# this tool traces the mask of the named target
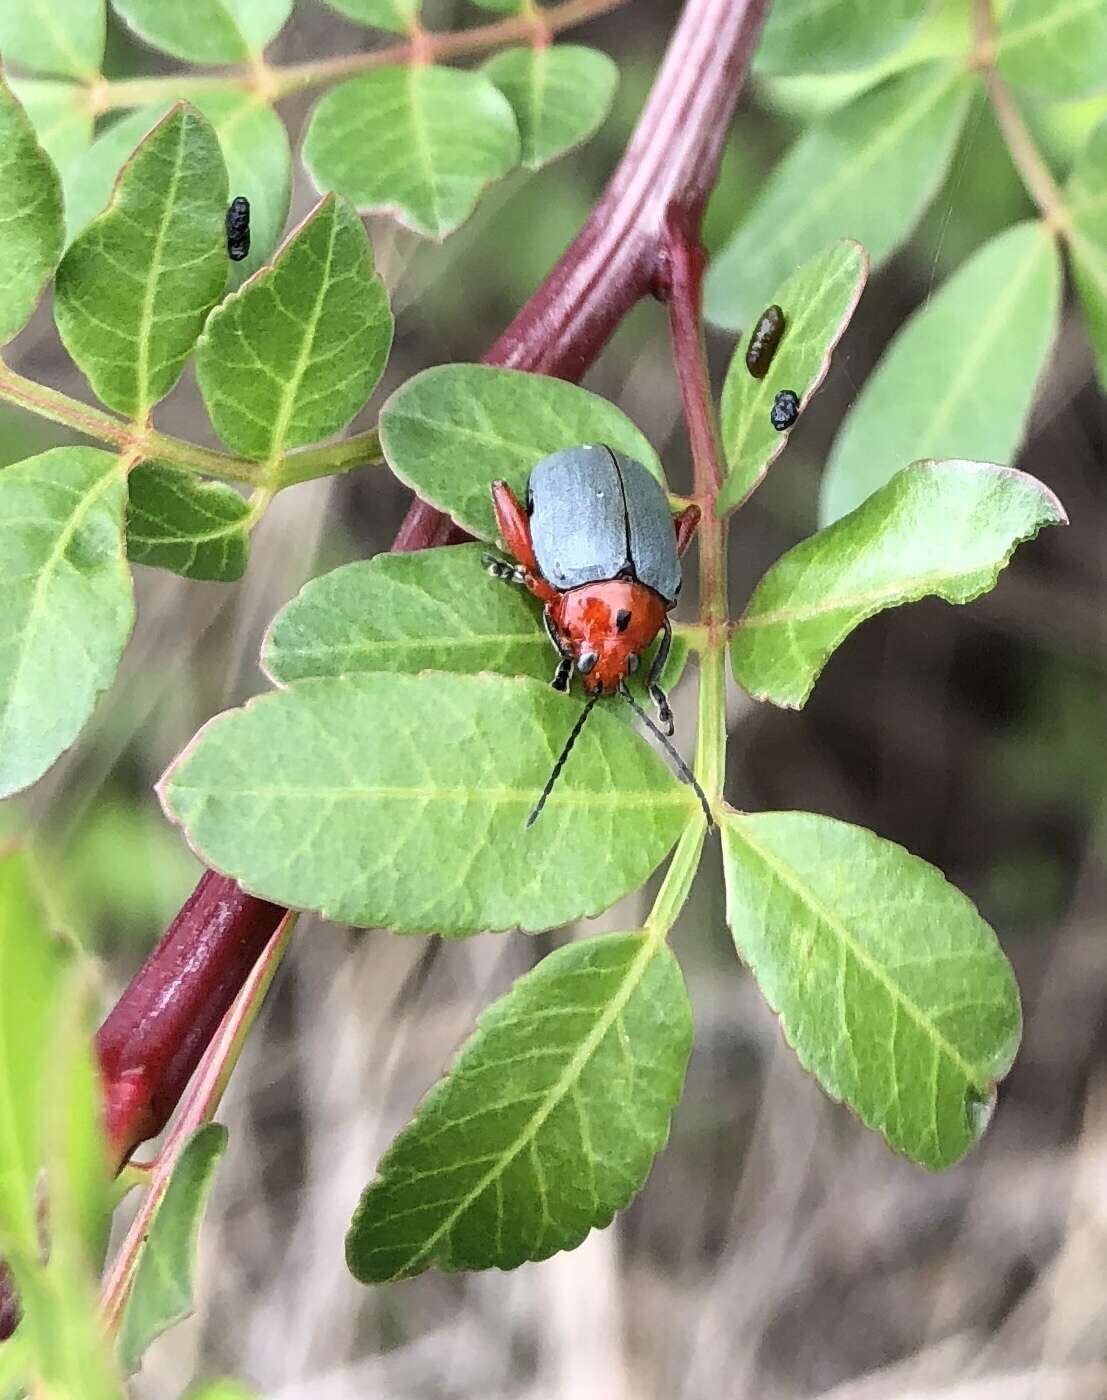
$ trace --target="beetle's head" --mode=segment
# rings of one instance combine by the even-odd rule
[[[615,693],[620,683],[636,670],[642,654],[654,640],[665,619],[668,604],[655,591],[633,580],[616,579],[580,586],[561,595],[551,609],[555,627],[568,653],[572,656],[587,693],[609,695]]]

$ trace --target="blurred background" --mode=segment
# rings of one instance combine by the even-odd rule
[[[379,1155],[490,1001],[573,930],[552,937],[486,936],[450,945],[303,921],[220,1113],[232,1136],[202,1235],[199,1312],[149,1351],[135,1393],[155,1400],[193,1376],[232,1371],[274,1397],[527,1397],[1017,1397],[1107,1397],[1107,946],[1105,918],[1107,414],[1079,319],[1066,312],[1018,464],[1058,492],[1073,522],[1022,549],[994,592],[965,609],[929,601],[871,620],[836,653],[803,713],[779,712],[733,693],[728,796],[742,808],[806,808],[864,824],[939,866],[975,900],[1012,957],[1025,1003],[1026,1037],[989,1132],[966,1163],[939,1178],[898,1159],[806,1078],[732,951],[716,851],[709,853],[674,940],[696,1011],[696,1046],[669,1144],[632,1209],[573,1253],[505,1275],[423,1278],[372,1291],[355,1284],[342,1263],[344,1229]],[[151,785],[204,720],[263,688],[256,652],[266,622],[313,575],[388,547],[410,495],[380,469],[288,490],[256,531],[248,575],[240,585],[197,584],[138,567],[139,622],[116,683],[78,744],[31,793],[0,810],[5,825],[36,829],[59,909],[105,964],[106,998],[128,979],[193,885],[199,868],[161,815]],[[426,245],[382,218],[369,226],[397,316],[396,351],[364,426],[389,390],[429,363],[479,358],[579,227],[623,148],[678,7],[639,1],[571,34],[615,56],[623,74],[614,112],[592,143],[535,177],[514,176],[491,190],[470,222],[443,246]],[[823,389],[732,534],[731,602],[738,612],[764,568],[815,527],[818,478],[836,427],[902,319],[976,246],[1030,209],[986,109],[972,111],[950,175],[913,240],[872,279]],[[644,304],[627,320],[586,385],[618,402],[660,448],[677,490],[690,480],[661,308]],[[707,230],[716,243],[798,128],[834,91],[752,81],[742,98]],[[278,63],[364,48],[368,34],[314,3],[301,3],[270,55]],[[60,348],[46,307],[16,344],[15,367],[82,398],[88,390]],[[1062,175],[1097,111],[1027,105],[1034,131]],[[70,440],[53,427],[0,407],[0,461]],[[189,375],[157,413],[163,430],[216,445]],[[165,71],[169,62],[113,30],[109,74]],[[586,928],[634,928],[650,890]],[[695,712],[686,689],[676,695],[678,733],[689,752]],[[315,94],[281,105],[295,142]],[[315,199],[297,167],[292,223]],[[713,334],[710,349],[720,382],[733,342]],[[441,4],[430,27],[455,23]]]

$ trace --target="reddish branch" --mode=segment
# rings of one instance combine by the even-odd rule
[[[577,380],[586,372],[626,313],[646,294],[666,299],[670,283],[671,229],[686,230],[688,247],[698,256],[698,231],[704,206],[716,178],[722,146],[769,0],[687,0],[634,136],[593,213],[548,277],[485,356],[486,362]],[[104,1085],[107,1133],[119,1164],[137,1144],[164,1128],[209,1042],[286,911],[243,892],[233,880],[209,871],[108,1015],[96,1038]],[[454,542],[462,536],[450,519],[416,499],[395,539],[393,550],[407,551]],[[0,1277],[0,1337],[5,1336],[3,1288]]]

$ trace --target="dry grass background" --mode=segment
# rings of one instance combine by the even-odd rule
[[[1069,311],[1020,464],[1058,490],[1074,522],[1021,552],[996,592],[967,610],[928,603],[870,622],[841,649],[803,714],[772,712],[733,695],[729,794],[742,806],[811,808],[864,823],[940,865],[977,900],[1014,959],[1027,1010],[1025,1043],[984,1142],[965,1164],[938,1178],[899,1160],[805,1077],[728,944],[717,855],[712,848],[674,939],[694,1000],[697,1043],[669,1144],[635,1206],[573,1253],[505,1275],[423,1278],[372,1292],[354,1283],[341,1262],[344,1229],[374,1162],[489,1002],[560,939],[483,936],[449,945],[304,921],[219,1115],[232,1134],[201,1241],[198,1314],[151,1350],[135,1389],[146,1400],[176,1395],[189,1376],[230,1370],[279,1400],[504,1396],[520,1400],[697,1400],[706,1396],[856,1400],[1082,1400],[1107,1396],[1107,953],[1103,824],[1107,416],[1080,327]],[[68,894],[87,933],[105,953],[110,988],[121,986],[191,884],[195,871],[161,827],[150,784],[204,719],[263,687],[255,661],[264,624],[309,576],[386,546],[406,504],[406,492],[381,471],[287,492],[258,529],[248,576],[237,588],[195,584],[139,569],[140,621],[115,688],[82,741],[21,809],[76,872]],[[371,232],[398,309],[398,342],[384,391],[429,362],[477,357],[566,242],[610,168],[672,19],[672,7],[639,3],[582,34],[619,57],[626,75],[616,116],[593,146],[531,182],[508,182],[445,249],[423,247],[382,221]],[[734,533],[732,599],[738,606],[765,565],[812,527],[817,473],[834,428],[895,326],[980,232],[973,206],[990,198],[1023,208],[1009,177],[970,147],[919,236],[871,285],[826,388]],[[659,309],[637,311],[587,382],[622,404],[659,446],[678,481],[688,468]],[[787,135],[754,94],[743,104],[728,165],[729,199],[740,198],[743,171],[769,162]],[[357,46],[361,34],[324,9],[302,4],[277,56],[286,60]],[[18,367],[73,392],[82,389],[42,314],[21,340]],[[165,429],[210,440],[193,383],[183,383],[160,413]],[[634,897],[587,929],[632,927],[643,901]],[[677,695],[678,733],[689,750],[694,712],[686,689]],[[88,850],[91,825],[122,835]],[[312,200],[298,175],[293,216]],[[729,346],[721,337],[711,345],[720,371]],[[295,134],[307,102],[286,112]]]

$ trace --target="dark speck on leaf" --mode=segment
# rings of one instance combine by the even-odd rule
[[[783,390],[776,394],[770,413],[770,420],[774,428],[778,431],[784,431],[793,425],[799,415],[799,398],[793,390]]]

